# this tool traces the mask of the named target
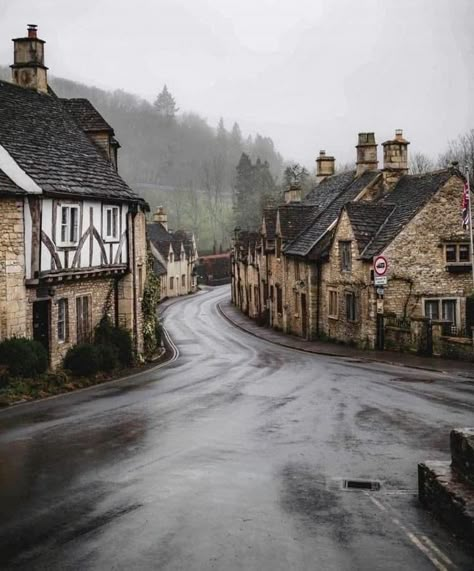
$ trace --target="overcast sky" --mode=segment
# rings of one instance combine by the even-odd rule
[[[121,88],[152,100],[166,82],[182,110],[199,112],[214,125],[222,115],[228,128],[237,120],[243,131],[270,135],[285,158],[291,158],[312,167],[318,150],[324,149],[343,162],[354,159],[358,131],[375,131],[379,144],[393,135],[398,127],[411,142],[410,152],[421,151],[436,157],[451,139],[474,126],[474,0],[79,0],[0,0],[0,64],[12,63],[11,38],[24,35],[27,23],[37,23],[40,37],[46,41],[46,62],[52,74],[109,89]]]

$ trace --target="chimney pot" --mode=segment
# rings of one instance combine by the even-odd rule
[[[28,37],[31,38],[37,38],[37,30],[38,26],[35,24],[28,24],[28,28],[27,26],[28,32]]]
[[[357,152],[357,158],[356,165],[357,163],[356,175],[358,176],[367,171],[377,170],[378,165],[377,154],[377,145],[375,139],[375,134],[371,132],[358,133],[358,145],[356,146]]]
[[[335,171],[335,158],[332,156],[327,156],[325,150],[320,150],[318,158],[316,160],[317,165],[316,174],[317,175],[316,179],[317,185],[326,177],[334,175]]]

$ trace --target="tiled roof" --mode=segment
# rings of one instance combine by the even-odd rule
[[[373,239],[365,249],[362,255],[363,259],[370,259],[381,252],[399,233],[408,222],[420,211],[441,187],[453,176],[458,176],[462,178],[462,174],[454,169],[447,169],[436,172],[418,175],[404,175],[391,191],[378,201],[379,205],[392,207],[392,211]]]
[[[165,275],[167,272],[166,268],[157,258],[153,258],[153,269],[154,273],[158,276]]]
[[[143,202],[120,177],[112,165],[98,150],[68,112],[61,100],[52,95],[46,95],[5,82],[0,80],[0,144],[6,149],[23,171],[25,171],[47,195],[68,195],[126,201]]]
[[[373,238],[381,226],[392,212],[395,207],[388,205],[377,204],[365,202],[350,202],[345,207],[351,223],[352,228],[354,232],[360,254],[364,249]]]
[[[290,241],[297,237],[308,225],[314,217],[318,210],[318,206],[300,203],[288,203],[280,206],[278,210],[279,221],[280,223],[281,236],[284,241]]]
[[[19,194],[26,194],[26,192],[18,186],[0,169],[0,195]]]
[[[309,253],[337,219],[344,205],[353,200],[371,183],[381,174],[376,171],[365,172],[360,177],[355,177],[355,172],[351,171],[326,178],[306,197],[305,202],[318,205],[320,214],[316,216],[313,223],[308,226],[296,239],[284,248],[285,254],[290,255],[304,256]]]
[[[80,98],[74,98],[72,99],[60,99],[63,105],[76,122],[84,131],[89,132],[106,131],[113,135],[115,130],[108,124],[99,112],[95,108],[89,100]]]

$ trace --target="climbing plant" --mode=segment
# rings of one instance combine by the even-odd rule
[[[157,307],[160,297],[160,280],[153,270],[153,255],[148,250],[147,259],[147,274],[142,301],[143,325],[144,348],[145,354],[148,357],[154,354],[161,341],[159,321],[157,315]]]

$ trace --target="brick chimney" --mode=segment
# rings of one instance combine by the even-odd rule
[[[316,160],[317,167],[316,172],[316,180],[317,184],[318,184],[327,177],[334,175],[335,171],[335,158],[332,156],[327,156],[325,150],[320,150],[319,155]]]
[[[31,88],[43,93],[48,93],[47,72],[47,68],[44,64],[44,46],[45,42],[37,37],[37,26],[31,23],[28,27],[28,33],[27,37],[16,38],[12,40],[14,44],[14,63],[10,66],[12,70],[12,79],[13,83],[26,88]]]
[[[168,218],[165,209],[161,206],[159,206],[156,211],[153,218],[154,222],[162,224],[167,231],[168,229]]]
[[[401,176],[408,174],[408,148],[409,142],[403,138],[403,132],[400,128],[395,131],[395,138],[382,143],[384,151],[384,164],[383,171],[384,185],[388,191],[397,183]]]
[[[358,133],[357,157],[356,166],[357,164],[356,173],[356,177],[367,171],[372,171],[377,170],[378,166],[377,153],[377,145],[375,140],[375,136],[373,132]]]
[[[286,204],[291,203],[297,203],[301,202],[302,198],[302,190],[301,186],[297,184],[292,184],[284,193],[284,199]]]

